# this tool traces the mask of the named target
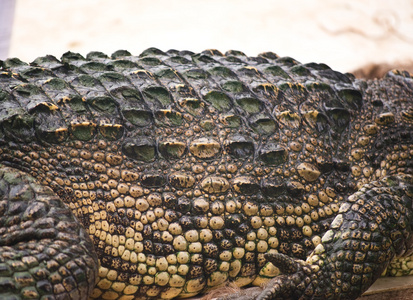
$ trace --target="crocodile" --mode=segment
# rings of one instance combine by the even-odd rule
[[[363,80],[333,70],[325,64],[299,62],[290,57],[281,57],[272,52],[264,52],[253,58],[234,50],[224,53],[211,49],[200,53],[149,48],[136,57],[124,49],[109,55],[95,51],[84,56],[69,51],[59,59],[49,55],[37,58],[30,65],[14,57],[0,62],[0,299],[159,299],[188,298],[232,282],[237,286],[257,285],[265,287],[250,295],[220,295],[229,299],[356,299],[382,274],[412,275],[413,228],[413,76],[404,71],[391,71],[381,79]]]

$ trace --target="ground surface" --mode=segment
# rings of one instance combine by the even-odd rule
[[[351,71],[368,63],[399,62],[413,61],[413,2],[408,0],[351,0],[347,1],[301,0],[292,1],[266,0],[255,1],[243,0],[214,0],[202,1],[180,0],[175,1],[163,0],[124,0],[120,1],[106,0],[79,0],[65,1],[43,0],[17,0],[14,27],[9,56],[18,57],[26,61],[31,61],[44,54],[52,54],[59,57],[68,50],[79,52],[84,55],[90,50],[99,50],[110,54],[119,49],[127,49],[134,54],[138,54],[143,50],[152,46],[165,50],[172,48],[199,51],[209,48],[216,48],[224,52],[230,49],[242,50],[249,55],[255,55],[263,51],[273,51],[283,56],[291,56],[302,62],[323,62],[342,72]]]

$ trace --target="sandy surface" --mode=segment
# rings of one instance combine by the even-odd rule
[[[231,49],[243,50],[247,55],[255,55],[264,51],[273,51],[283,56],[291,56],[302,62],[323,62],[340,71],[349,71],[371,62],[404,62],[413,59],[413,1],[405,0],[361,0],[339,1],[310,0],[288,1],[260,0],[210,0],[206,1],[176,0],[119,0],[115,1],[103,0],[76,0],[66,1],[44,0],[17,0],[14,25],[9,56],[29,61],[46,54],[52,54],[59,57],[68,50],[79,52],[84,55],[91,50],[99,50],[109,54],[119,49],[127,49],[134,54],[138,54],[143,50],[152,46],[165,50],[173,48],[191,50],[197,52],[211,47],[224,51]]]

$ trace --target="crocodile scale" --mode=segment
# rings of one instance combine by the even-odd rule
[[[302,64],[289,57],[280,57],[270,51],[251,58],[239,51],[228,51],[225,55],[216,50],[207,50],[201,53],[150,48],[137,57],[121,49],[110,56],[93,51],[85,57],[68,51],[59,60],[52,56],[40,57],[28,64],[14,58],[0,62],[0,299],[172,299],[176,297],[191,297],[231,282],[238,286],[267,285],[253,295],[221,295],[230,299],[356,299],[385,271],[392,276],[413,274],[411,258],[391,262],[396,257],[412,255],[413,249],[413,162],[413,77],[405,72],[393,71],[380,80],[366,81],[334,71],[324,64]]]

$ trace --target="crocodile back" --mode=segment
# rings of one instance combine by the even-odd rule
[[[136,292],[155,297],[190,296],[231,279],[241,286],[251,283],[259,284],[278,274],[278,270],[264,259],[264,253],[279,252],[303,259],[321,240],[341,202],[367,182],[395,172],[412,173],[412,80],[406,74],[396,73],[381,81],[357,81],[352,75],[339,73],[322,64],[302,64],[293,59],[267,52],[251,58],[238,51],[228,51],[225,55],[213,49],[198,53],[172,50],[165,52],[152,48],[135,57],[125,51],[115,52],[111,57],[99,52],[91,52],[86,57],[68,52],[59,60],[51,56],[41,57],[28,65],[14,58],[3,62],[0,77],[0,112],[1,134],[0,162],[25,171],[53,189],[72,210],[88,231],[100,259],[100,279],[93,297]],[[394,156],[388,165],[384,164],[390,154]],[[397,84],[389,95],[387,87]]]

